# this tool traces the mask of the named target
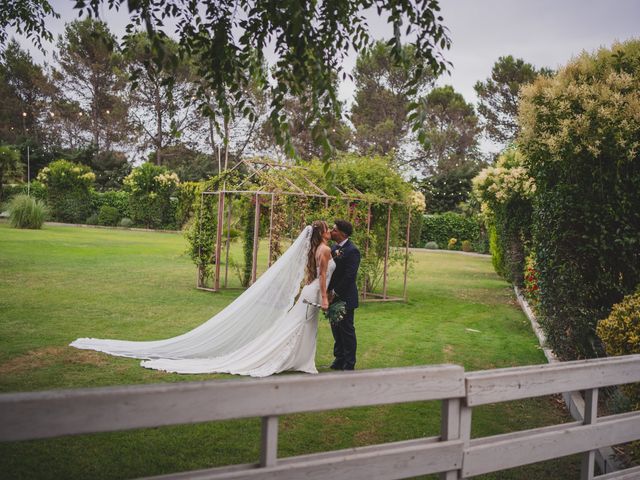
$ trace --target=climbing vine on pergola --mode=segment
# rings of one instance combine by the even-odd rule
[[[243,207],[240,213],[245,223],[245,242],[252,241],[252,245],[245,245],[245,287],[255,282],[258,274],[258,253],[261,230],[268,241],[268,267],[280,256],[284,235],[295,238],[304,226],[314,219],[324,219],[331,224],[335,218],[345,218],[354,224],[354,240],[361,250],[362,259],[358,283],[363,301],[401,301],[407,299],[407,277],[409,266],[409,242],[411,230],[411,206],[404,201],[379,197],[350,185],[323,182],[322,187],[313,171],[303,166],[278,164],[262,159],[244,159],[226,171],[214,188],[206,189],[201,193],[197,236],[202,240],[203,235],[213,235],[206,239],[212,247],[202,258],[208,260],[198,263],[197,288],[215,292],[228,288],[230,259],[229,252],[233,236],[238,233],[232,228],[233,218],[239,218],[237,210]],[[391,296],[388,291],[390,267],[392,262],[403,262],[403,286],[402,295]],[[401,248],[392,246],[392,240],[400,240]],[[233,172],[245,171],[245,176],[234,176]],[[212,279],[209,287],[204,283],[207,278]],[[215,228],[202,229],[211,223]],[[381,291],[374,291],[381,282]],[[377,233],[381,233],[384,238],[380,239]]]

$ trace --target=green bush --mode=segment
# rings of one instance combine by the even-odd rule
[[[98,216],[98,224],[106,226],[116,226],[120,218],[120,214],[117,208],[107,205],[103,205],[100,209]]]
[[[479,238],[472,241],[472,250],[476,252],[485,254],[490,253],[489,241],[488,234],[484,229],[481,229],[480,236]]]
[[[37,180],[33,180],[28,184],[24,183],[4,185],[3,189],[4,201],[8,201],[15,196],[19,194],[28,195],[46,204],[47,194],[46,186]]]
[[[129,228],[133,225],[133,221],[129,218],[125,217],[120,220],[119,225],[120,226],[125,228]]]
[[[93,213],[85,220],[85,224],[88,225],[97,225],[99,224],[99,220],[98,215],[97,213]]]
[[[188,223],[189,218],[194,214],[196,196],[201,190],[202,182],[184,182],[179,184],[175,194],[177,199],[176,212],[176,220],[177,226],[181,228],[183,226]]]
[[[606,353],[611,356],[640,354],[640,289],[634,294],[628,295],[619,303],[614,305],[609,316],[598,323],[597,332],[605,347]],[[636,383],[620,387],[630,401],[633,410],[640,410],[640,384]],[[640,442],[635,442],[632,446],[632,453],[636,460],[640,460]]]
[[[8,207],[9,213],[10,225],[15,228],[30,229],[40,229],[45,221],[48,211],[47,207],[40,201],[31,197],[20,194],[13,197],[9,203]]]
[[[524,156],[515,148],[508,148],[497,159],[496,165],[485,168],[473,180],[474,195],[481,205],[486,227],[489,233],[489,246],[495,271],[515,285],[522,287],[524,282],[523,272],[524,268],[525,251],[530,248],[532,204],[535,187],[533,181],[524,165]]]
[[[602,348],[595,334],[597,319],[606,317],[614,304],[633,291],[640,282],[640,163],[638,155],[638,140],[640,136],[640,105],[637,94],[640,89],[640,40],[632,40],[592,54],[583,53],[552,77],[541,77],[522,90],[520,107],[521,135],[519,145],[525,155],[525,164],[536,185],[534,206],[533,243],[539,272],[541,321],[551,347],[564,360],[601,355]]]
[[[432,249],[436,250],[439,249],[438,243],[433,241],[430,241],[425,244],[425,248],[428,249]]]
[[[176,201],[172,202],[171,197],[180,182],[177,175],[163,167],[154,165],[150,163],[145,163],[138,167],[134,168],[130,175],[125,178],[124,182],[126,191],[129,192],[129,206],[132,219],[136,223],[151,228],[167,228],[172,229],[176,228]]]
[[[89,216],[92,210],[91,203],[91,190],[96,177],[89,167],[64,160],[58,160],[51,163],[40,171],[37,178],[47,187],[47,203],[54,218],[58,221],[76,223],[81,223]]]
[[[461,246],[462,251],[466,252],[470,252],[473,251],[472,245],[470,241],[468,240],[463,240]]]
[[[476,240],[480,238],[480,226],[478,217],[472,217],[457,213],[451,212],[447,212],[443,214],[429,215],[425,215],[422,227],[422,236],[423,244],[430,241],[436,242],[441,247],[447,246],[450,238],[463,238],[471,240]]]
[[[115,208],[119,213],[119,217],[130,217],[130,208],[129,193],[124,190],[109,190],[111,191],[100,192],[92,191],[92,211],[99,212],[103,205]]]
[[[23,191],[23,184],[9,184],[2,186],[2,198],[0,198],[0,201],[8,201],[15,196],[22,193],[27,193]]]

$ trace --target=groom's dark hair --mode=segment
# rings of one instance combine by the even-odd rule
[[[353,231],[353,227],[351,223],[345,220],[344,220],[339,219],[334,222],[336,227],[342,232],[349,237],[352,235]]]

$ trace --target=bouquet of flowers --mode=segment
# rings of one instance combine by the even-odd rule
[[[325,318],[327,318],[330,324],[333,326],[337,325],[343,319],[346,314],[346,301],[338,299],[329,305],[328,309],[324,313]],[[321,305],[316,303],[303,300],[303,303],[314,306],[321,309]]]

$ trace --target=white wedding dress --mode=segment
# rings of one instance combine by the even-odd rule
[[[311,227],[307,226],[286,252],[249,288],[227,307],[203,324],[180,336],[160,341],[128,341],[104,339],[81,338],[71,343],[73,347],[104,352],[112,355],[144,359],[141,363],[143,367],[177,373],[227,373],[262,377],[288,370],[316,373],[315,361],[318,308],[305,304],[303,300],[315,303],[321,302],[319,278],[304,286],[294,306],[294,301],[304,274],[310,243]],[[335,262],[330,259],[326,279],[327,285],[335,268]]]

